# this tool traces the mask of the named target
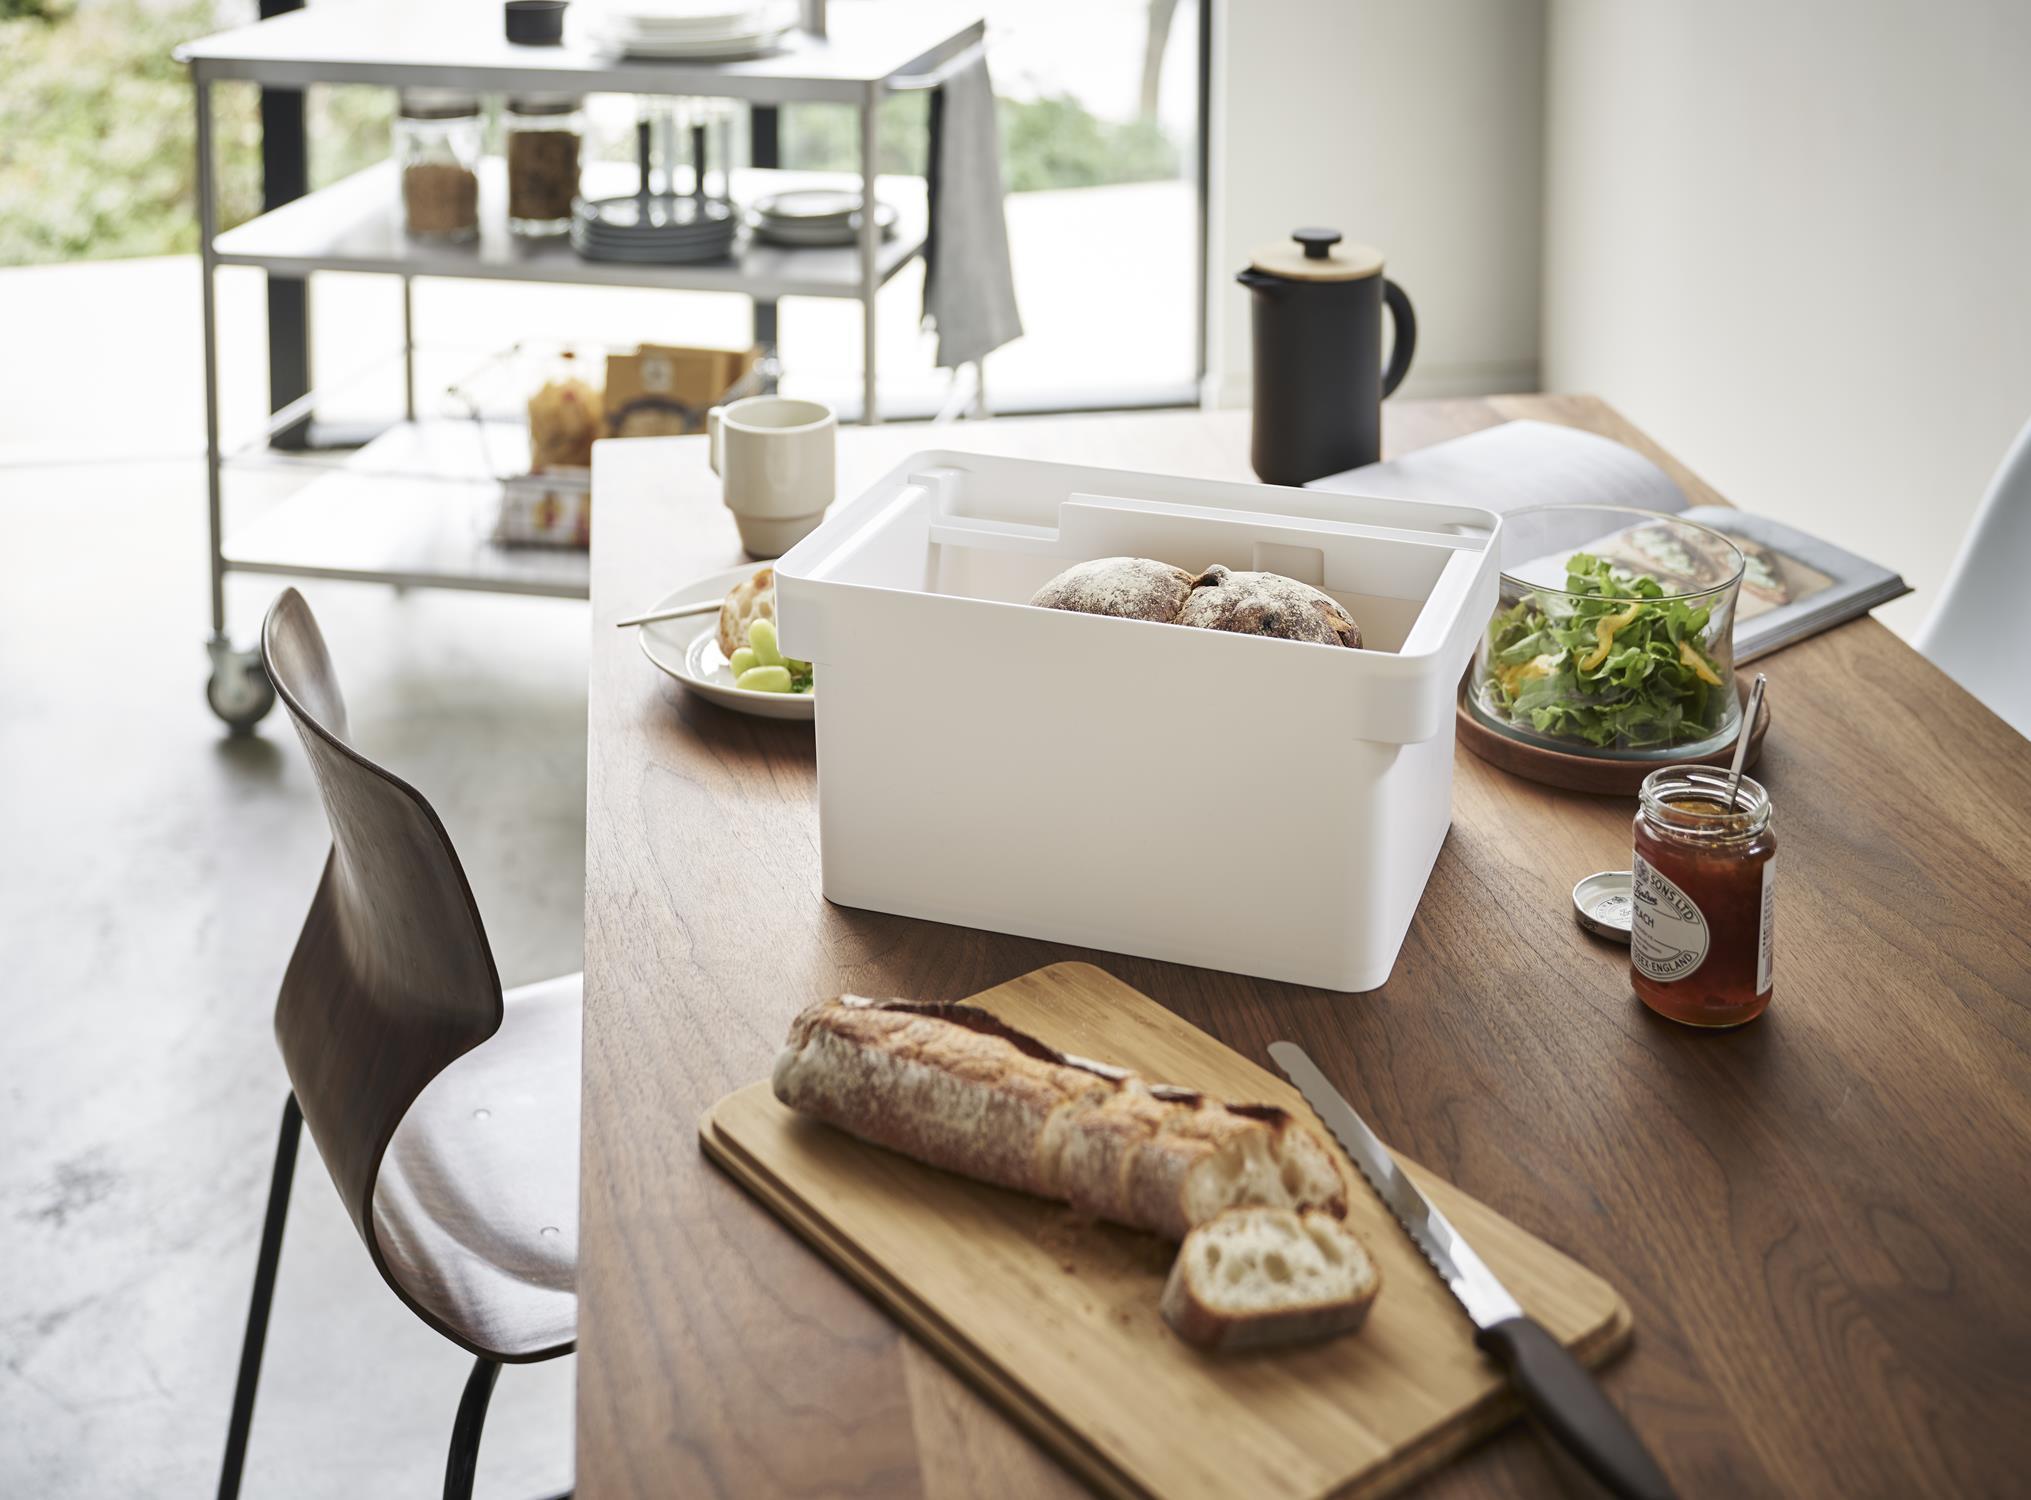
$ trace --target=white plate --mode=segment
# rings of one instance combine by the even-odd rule
[[[756,213],[764,218],[809,223],[844,223],[860,210],[861,193],[838,189],[807,189],[783,191],[766,196],[754,205]]]
[[[654,60],[732,61],[763,55],[776,49],[788,27],[773,27],[759,33],[701,42],[667,42],[625,34],[595,32],[591,39],[598,51]]]
[[[718,618],[716,613],[659,622],[639,627],[641,647],[648,659],[691,691],[730,709],[761,717],[810,722],[815,716],[815,694],[781,694],[739,689],[717,643]],[[707,576],[667,594],[652,606],[652,612],[721,597],[759,569],[753,563]]]

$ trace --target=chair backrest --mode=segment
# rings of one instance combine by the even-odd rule
[[[318,624],[302,596],[290,588],[276,600],[263,623],[262,650],[265,667],[303,743],[331,826],[332,851],[280,991],[274,1018],[278,1042],[306,1124],[378,1269],[395,1285],[374,1233],[373,1187],[395,1129],[425,1086],[453,1061],[497,1032],[504,1014],[501,987],[476,905],[448,835],[420,793],[352,748],[344,704]]]
[[[2031,577],[2031,423],[2027,423],[2009,450],[1975,516],[1938,601],[1916,639],[1918,649],[2024,735],[2031,736],[2031,624],[2022,604],[2026,577]]]

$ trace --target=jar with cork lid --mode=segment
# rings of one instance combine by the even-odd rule
[[[578,197],[584,132],[583,98],[567,94],[534,94],[509,97],[502,116],[508,178],[508,220],[510,231],[521,237],[545,237],[563,234],[570,229],[573,202]]]
[[[400,178],[404,230],[418,238],[454,241],[469,240],[478,235],[478,173],[482,140],[481,107],[476,95],[453,90],[419,88],[402,90],[393,127],[394,151]]]

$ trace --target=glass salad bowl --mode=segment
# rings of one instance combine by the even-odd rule
[[[1570,753],[1626,760],[1686,761],[1709,754],[1733,741],[1741,713],[1733,669],[1732,630],[1745,558],[1726,535],[1666,514],[1609,506],[1541,505],[1508,512],[1499,533],[1500,601],[1462,688],[1463,701],[1479,723],[1520,742]]]

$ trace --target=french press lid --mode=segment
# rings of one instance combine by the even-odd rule
[[[1384,264],[1381,251],[1362,244],[1341,244],[1342,236],[1337,230],[1307,227],[1294,230],[1290,240],[1258,248],[1251,264],[1259,272],[1292,280],[1326,282],[1358,280],[1381,273]]]

